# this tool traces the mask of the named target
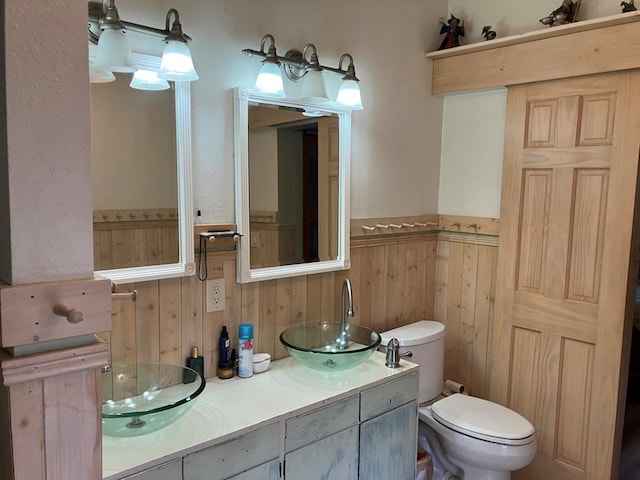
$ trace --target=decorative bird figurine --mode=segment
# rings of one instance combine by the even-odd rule
[[[622,8],[622,13],[632,12],[637,10],[634,4],[634,0],[630,0],[629,2],[622,1],[620,5]]]
[[[492,31],[492,27],[487,25],[482,28],[482,34],[485,40],[492,40],[496,38],[497,34],[493,29]]]
[[[580,6],[580,0],[563,0],[562,5],[545,17],[539,20],[544,25],[555,26],[574,22]]]

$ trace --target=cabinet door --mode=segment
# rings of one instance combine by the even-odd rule
[[[251,469],[236,476],[231,477],[227,480],[280,480],[280,462],[278,458],[272,461]]]
[[[140,473],[127,477],[122,480],[182,480],[182,459],[178,459],[171,462],[163,464]]]
[[[358,426],[354,426],[348,429],[315,442],[285,455],[285,480],[308,480],[312,479],[335,480],[356,480],[358,476]],[[388,480],[395,477],[388,477]]]
[[[404,480],[414,480],[415,472],[417,441],[417,402],[413,401],[363,423],[360,429],[360,480],[387,480],[391,479]]]

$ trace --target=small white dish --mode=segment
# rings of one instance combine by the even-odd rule
[[[265,371],[269,368],[271,359],[271,355],[268,353],[255,353],[253,356],[253,373],[261,373]]]

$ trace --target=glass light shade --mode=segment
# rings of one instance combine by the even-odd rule
[[[138,69],[134,74],[129,87],[136,89],[154,91],[165,90],[170,88],[168,81],[158,77],[158,73],[154,71]]]
[[[108,83],[114,81],[116,78],[114,74],[111,71],[95,67],[94,65],[90,65],[89,74],[90,72],[90,83]]]
[[[131,50],[127,39],[125,35],[121,30],[115,29],[104,29],[99,38],[94,67],[99,69],[122,73],[130,73],[136,70],[130,58]]]
[[[185,43],[175,40],[169,40],[165,46],[158,75],[159,78],[174,81],[193,81],[199,78],[195,70],[189,49]]]
[[[271,94],[275,96],[285,97],[282,75],[278,65],[271,62],[263,62],[256,80],[255,87],[258,91]]]
[[[308,70],[304,76],[302,81],[301,94],[301,98],[308,101],[319,102],[323,102],[328,101],[328,97],[323,75],[321,71],[313,70]]]
[[[363,108],[360,91],[358,84],[355,80],[343,80],[340,87],[337,95],[336,102],[349,108],[356,110],[362,110]]]

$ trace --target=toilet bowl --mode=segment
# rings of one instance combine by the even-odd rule
[[[445,464],[447,460],[461,469],[463,479],[484,480],[507,480],[511,478],[511,472],[524,467],[532,461],[535,455],[537,446],[534,428],[526,419],[515,412],[500,405],[478,398],[455,394],[419,409],[419,417],[423,431],[431,443],[438,442],[441,449],[433,449],[437,461]],[[424,431],[425,427],[431,429],[436,435],[430,435]]]
[[[510,480],[511,472],[527,466],[534,458],[537,447],[534,427],[530,422],[517,413],[496,403],[462,394],[455,394],[439,399],[443,385],[444,349],[444,327],[440,322],[422,321],[381,333],[382,345],[386,345],[391,338],[397,338],[402,353],[411,352],[410,362],[419,363],[419,403],[424,406],[419,407],[419,436],[428,442],[428,448],[441,474],[440,478],[449,478],[453,474],[464,480]]]

